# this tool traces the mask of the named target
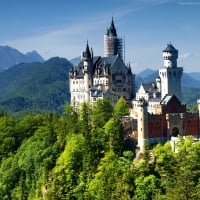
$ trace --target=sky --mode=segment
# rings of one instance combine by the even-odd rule
[[[45,59],[57,56],[67,58],[68,60],[80,56],[85,49],[87,41],[89,46],[93,48],[94,56],[103,56],[103,38],[107,28],[110,24],[113,17],[118,36],[123,38],[125,51],[125,62],[131,64],[132,70],[135,74],[147,68],[158,70],[163,66],[162,52],[166,47],[168,43],[172,43],[175,48],[179,50],[178,66],[183,67],[185,72],[200,72],[200,0],[0,0],[0,45],[7,45],[17,49],[23,53],[35,50]]]

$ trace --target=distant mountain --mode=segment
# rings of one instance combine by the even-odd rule
[[[182,86],[186,87],[199,88],[200,88],[200,77],[198,80],[198,78],[200,75],[200,73],[196,72],[197,73],[193,72],[194,73],[183,73],[182,82]],[[155,80],[158,76],[158,70],[154,70],[146,69],[136,75],[136,81],[139,86],[142,82],[146,82],[145,83],[156,81]]]
[[[29,63],[22,63],[9,68],[0,73],[0,109],[1,109],[10,113],[20,113],[26,111],[30,111],[34,110],[39,111],[52,111],[60,113],[63,111],[63,107],[65,103],[70,102],[69,81],[69,70],[73,67],[72,63],[67,60],[67,59],[56,57],[50,59],[43,63],[39,62]],[[200,98],[200,81],[193,79],[188,73],[184,73],[182,81],[182,98],[183,102],[189,106],[195,103],[198,98]],[[138,84],[142,82],[148,82],[155,81],[155,79],[158,75],[158,72],[153,70],[152,72],[149,70],[144,73],[140,73],[141,76],[136,75],[136,79]]]
[[[26,58],[27,58],[28,62],[37,62],[35,61],[40,62],[44,62],[44,59],[37,53],[38,52],[34,50],[34,51],[29,52],[25,54]]]
[[[200,72],[190,72],[192,73],[187,73],[194,79],[200,81]]]
[[[30,110],[49,111],[62,112],[63,106],[65,103],[70,101],[69,86],[69,70],[71,69],[72,65],[67,59],[55,57],[50,59],[43,63],[36,62],[34,63],[25,63],[14,66],[0,73],[0,108],[8,112],[20,112],[24,110]]]
[[[187,105],[188,106],[192,106],[190,105],[196,104],[197,99],[200,98],[200,73],[196,72],[191,72],[193,73],[183,73],[182,82],[182,102],[186,103]],[[144,82],[146,83],[155,81],[156,77],[158,77],[158,71],[156,70],[146,69],[141,72],[137,74],[136,75],[136,87],[138,88],[142,82]]]
[[[81,61],[81,57],[80,56],[75,58],[74,58],[69,61],[74,65],[80,64],[78,63]]]
[[[13,48],[8,46],[0,46],[0,71],[4,70],[5,69],[9,68],[20,63],[24,63],[39,62],[44,62],[44,59],[35,51],[29,52],[25,54],[22,53],[16,49]]]
[[[145,69],[144,70],[137,74],[137,76],[142,78],[143,79],[151,75],[156,72],[157,72],[157,71],[147,68]]]

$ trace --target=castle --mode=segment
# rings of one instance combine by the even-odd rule
[[[112,105],[115,105],[119,98],[122,96],[130,103],[135,93],[135,77],[131,70],[130,64],[125,65],[123,58],[123,48],[122,39],[117,36],[117,32],[112,18],[111,24],[104,36],[104,57],[98,56],[93,56],[93,50],[89,48],[88,42],[87,42],[85,51],[82,52],[81,59],[80,63],[76,66],[70,72],[70,84],[71,102],[75,107],[84,102],[95,102],[99,99],[106,98],[110,99]]]
[[[100,99],[109,98],[113,106],[122,95],[130,105],[131,109],[130,115],[132,119],[137,121],[137,127],[131,128],[135,130],[133,134],[136,139],[137,137],[139,149],[143,150],[146,142],[152,143],[163,142],[171,138],[172,137],[191,135],[195,137],[199,137],[199,113],[188,113],[186,110],[186,105],[181,104],[181,80],[183,72],[183,68],[177,66],[178,50],[170,43],[163,51],[163,58],[164,62],[163,67],[159,69],[158,76],[154,82],[150,83],[142,83],[136,93],[135,88],[135,75],[132,73],[130,64],[125,65],[123,58],[123,40],[117,36],[117,32],[114,23],[113,18],[111,24],[104,36],[104,57],[93,55],[93,50],[89,48],[88,42],[87,42],[85,51],[81,53],[81,62],[70,71],[70,82],[71,102],[75,107],[84,102],[89,102],[93,103]],[[200,101],[198,101],[199,110],[200,108]]]

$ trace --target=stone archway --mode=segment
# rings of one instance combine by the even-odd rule
[[[176,127],[175,126],[172,130],[172,135],[173,137],[177,137],[179,134],[179,129]]]

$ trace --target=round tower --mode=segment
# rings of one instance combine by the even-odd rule
[[[199,120],[200,118],[200,99],[198,99],[197,102],[199,115]]]
[[[159,75],[161,83],[161,98],[163,98],[167,95],[171,95],[169,96],[175,95],[181,102],[181,80],[183,72],[183,68],[181,67],[177,67],[178,50],[176,50],[172,44],[168,44],[166,48],[163,50],[163,54],[164,66],[159,71]]]
[[[88,40],[87,43],[86,48],[84,52],[82,52],[82,54],[81,58],[83,62],[83,66],[84,80],[84,100],[87,102],[91,101],[90,100],[90,88],[92,83],[91,80],[92,82],[91,76],[92,78],[92,72],[93,58],[93,54],[92,50],[90,51],[88,43]]]
[[[138,121],[137,119],[138,127],[138,147],[140,148],[140,152],[144,152],[145,148],[145,144],[149,141],[148,128],[148,113],[147,109],[148,105],[147,101],[143,98],[139,100],[138,105]]]
[[[169,68],[167,67],[171,68],[175,68],[177,67],[178,51],[178,49],[177,51],[171,43],[169,44],[167,44],[167,46],[163,51],[163,57],[164,63],[164,67]]]

